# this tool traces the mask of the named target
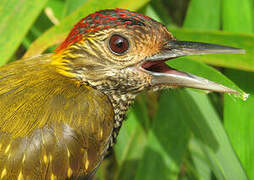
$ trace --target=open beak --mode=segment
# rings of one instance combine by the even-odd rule
[[[182,41],[177,41],[169,41],[163,48],[160,53],[147,57],[140,67],[141,67],[141,70],[151,75],[151,86],[162,85],[173,87],[184,87],[200,89],[211,91],[220,92],[224,92],[238,94],[238,92],[234,90],[219,84],[197,76],[187,73],[176,70],[168,66],[165,62],[170,59],[183,56],[190,55],[213,54],[238,53],[244,53],[244,50],[225,46],[203,43],[198,42]]]

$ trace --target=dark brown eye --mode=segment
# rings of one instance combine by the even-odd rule
[[[129,47],[129,43],[127,39],[119,35],[112,35],[112,36],[109,41],[109,47],[113,53],[118,54],[116,55],[121,55],[127,51]]]

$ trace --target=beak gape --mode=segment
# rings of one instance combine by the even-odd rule
[[[152,56],[147,58],[141,66],[141,70],[142,70],[151,75],[151,86],[160,85],[164,85],[176,87],[184,87],[200,89],[211,91],[220,92],[225,92],[229,93],[238,94],[238,92],[234,90],[219,84],[197,76],[170,68],[165,62],[168,60],[183,56],[190,55],[215,54],[227,54],[225,53],[234,54],[245,53],[245,50],[224,46],[198,42],[182,41],[169,41],[164,47],[161,52]]]

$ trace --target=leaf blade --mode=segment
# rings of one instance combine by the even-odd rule
[[[178,99],[175,99],[175,94],[171,92],[164,92],[161,96],[159,104],[158,110],[153,121],[153,125],[148,134],[148,138],[143,157],[135,178],[136,180],[147,179],[155,179],[159,175],[161,179],[177,179],[179,175],[181,167],[182,162],[185,154],[190,136],[190,131],[188,127],[183,120],[186,118],[183,113],[177,113],[180,109],[179,104],[174,102]]]
[[[183,106],[184,112],[190,117],[187,122],[191,128],[196,137],[199,141],[201,147],[205,153],[215,174],[217,178],[222,179],[242,179],[240,180],[248,179],[232,148],[232,147],[220,121],[220,119],[212,106],[207,96],[190,90],[184,90],[188,93],[181,91],[179,93],[179,100]]]
[[[225,127],[231,140],[232,144],[242,163],[247,172],[250,179],[254,179],[254,171],[253,173],[254,163],[253,153],[254,145],[254,138],[253,133],[254,129],[253,116],[253,111],[254,99],[251,95],[247,102],[234,101],[225,95],[224,121]],[[246,33],[254,32],[254,22],[253,13],[254,7],[253,1],[247,0],[229,0],[223,0],[223,29],[227,31],[236,32],[248,32]],[[238,84],[247,91],[253,94],[254,90],[253,82],[254,74],[253,72],[245,72],[228,69],[224,72]],[[230,7],[230,9],[227,8]],[[241,14],[241,16],[238,15]]]
[[[41,11],[47,2],[47,0],[33,0],[35,1],[27,0],[23,0],[19,1],[13,0],[3,0],[1,1],[0,12],[0,32],[1,36],[0,43],[0,57],[1,55],[0,65],[2,65],[6,63],[21,43],[26,34]]]

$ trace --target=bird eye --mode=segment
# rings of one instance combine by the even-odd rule
[[[127,51],[129,47],[129,43],[127,39],[119,35],[112,35],[112,36],[109,41],[109,47],[112,52],[118,55],[121,55]]]

